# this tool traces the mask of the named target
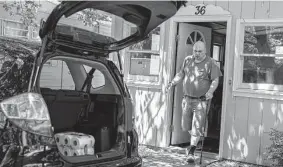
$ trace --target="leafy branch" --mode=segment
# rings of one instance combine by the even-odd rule
[[[38,25],[37,21],[36,20],[38,10],[41,6],[41,4],[39,2],[27,0],[19,1],[5,1],[3,5],[3,8],[12,16],[20,16],[20,21],[23,22],[24,26],[27,28],[28,26],[32,26],[37,27]]]
[[[36,20],[37,16],[38,10],[41,6],[42,5],[38,2],[40,1],[22,0],[19,1],[17,0],[13,1],[5,1],[3,5],[3,8],[12,16],[20,16],[20,20],[24,25],[27,29],[28,26],[32,26],[37,27],[38,25],[38,21]],[[85,26],[89,26],[93,27],[98,26],[101,21],[111,21],[111,16],[103,12],[95,10],[95,9],[88,8],[77,13],[76,14],[78,20],[82,21]]]
[[[83,22],[85,26],[89,26],[93,27],[98,26],[101,22],[102,21],[111,21],[111,19],[110,15],[105,14],[100,11],[98,11],[94,9],[89,8],[84,10],[83,10],[77,13],[77,19]]]

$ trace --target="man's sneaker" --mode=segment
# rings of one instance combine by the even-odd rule
[[[190,147],[187,147],[185,150],[185,153],[188,157],[189,153]]]
[[[195,159],[193,154],[189,154],[187,158],[187,162],[190,163],[194,163],[195,161]]]
[[[190,146],[185,149],[187,157],[189,154],[194,154],[196,147],[197,146]]]

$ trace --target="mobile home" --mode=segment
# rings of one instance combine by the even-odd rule
[[[224,75],[220,78],[221,82],[214,95],[209,116],[208,135],[212,143],[216,141],[214,148],[221,158],[237,160],[258,164],[269,164],[263,154],[271,143],[269,136],[271,128],[283,130],[283,103],[282,89],[283,79],[280,74],[283,62],[283,14],[282,10],[283,2],[279,1],[188,1],[187,6],[180,9],[175,16],[161,25],[148,39],[143,48],[130,48],[124,52],[125,79],[130,88],[131,94],[136,106],[135,122],[141,143],[149,145],[164,147],[183,144],[189,142],[189,133],[181,131],[181,111],[182,83],[167,95],[164,88],[179,70],[185,56],[192,54],[192,46],[195,41],[201,40],[205,42],[207,47],[207,55],[213,57],[217,62]],[[123,24],[123,32],[127,33],[131,28]],[[146,43],[151,43],[150,47]]]

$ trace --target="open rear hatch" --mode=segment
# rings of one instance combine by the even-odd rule
[[[52,12],[46,21],[46,22],[41,25],[40,34],[39,34],[41,38],[48,37],[50,42],[54,45],[67,45],[71,47],[75,47],[79,48],[83,47],[96,52],[108,52],[120,50],[124,48],[140,41],[146,38],[149,33],[155,28],[163,22],[172,17],[185,2],[183,1],[113,1],[64,1],[56,7]],[[61,39],[55,38],[61,35],[60,30],[56,31],[56,27],[60,19],[65,17],[69,17],[85,9],[90,9],[103,11],[111,14],[121,18],[125,21],[130,23],[136,26],[136,32],[125,38],[117,41],[115,41],[109,38],[109,40],[101,40],[97,39],[93,32],[80,31],[79,29],[73,31],[70,35],[74,37],[72,38]]]

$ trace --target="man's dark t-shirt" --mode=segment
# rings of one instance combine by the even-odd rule
[[[202,62],[196,63],[193,57],[188,55],[185,59],[181,70],[183,70],[184,74],[185,74],[183,80],[183,87],[184,95],[186,95],[194,97],[199,97],[205,95],[209,89],[211,84],[213,80],[221,76],[222,76],[222,74],[219,68],[214,60],[210,57],[206,56],[206,57]]]

